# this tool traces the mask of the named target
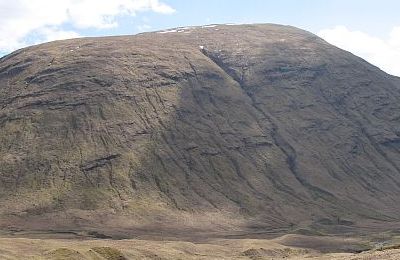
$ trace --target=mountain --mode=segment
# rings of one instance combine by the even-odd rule
[[[250,25],[215,25],[179,28],[130,36],[74,39],[47,43],[22,49],[2,58],[0,64],[0,223],[1,229],[52,230],[87,229],[150,230],[249,230],[272,229],[290,230],[298,227],[337,226],[350,229],[367,223],[397,223],[400,213],[400,79],[387,74],[363,60],[330,44],[310,33],[293,27],[269,24]]]

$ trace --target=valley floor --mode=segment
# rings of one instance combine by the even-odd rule
[[[400,247],[395,246],[365,251],[359,253],[361,240],[354,238],[345,238],[326,236],[321,237],[298,235],[285,235],[274,239],[211,239],[194,242],[171,240],[126,239],[122,240],[77,238],[54,238],[20,237],[6,236],[0,237],[0,259],[33,259],[37,260],[50,259],[60,259],[79,260],[84,259],[97,260],[152,259],[256,259],[355,259],[363,260],[380,259],[400,259]]]

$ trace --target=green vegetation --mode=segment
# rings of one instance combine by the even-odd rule
[[[95,247],[91,249],[103,257],[108,260],[127,260],[127,259],[122,253],[120,250],[110,247]]]

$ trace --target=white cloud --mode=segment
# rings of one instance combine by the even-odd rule
[[[143,24],[141,25],[136,26],[136,27],[139,32],[143,32],[148,31],[153,27],[147,24]]]
[[[67,4],[67,12],[70,19],[77,27],[82,28],[94,27],[99,28],[108,28],[118,26],[114,18],[118,15],[135,15],[137,12],[150,11],[163,14],[172,14],[175,10],[169,6],[156,0],[99,0],[87,0],[75,1],[69,0]]]
[[[7,52],[24,46],[31,42],[26,38],[31,34],[42,36],[41,41],[74,37],[79,36],[76,32],[69,30],[63,30],[63,25],[68,24],[75,30],[91,28],[101,29],[114,27],[118,26],[116,18],[121,15],[128,15],[133,16],[139,12],[150,11],[163,14],[170,14],[176,11],[173,8],[157,0],[34,0],[0,0],[0,52]]]
[[[56,28],[53,28],[47,27],[40,30],[39,31],[45,42],[58,40],[76,38],[81,36],[77,33],[78,32],[65,30],[60,30]]]
[[[333,28],[322,30],[317,34],[328,42],[341,48],[349,51],[375,65],[390,74],[400,76],[400,27],[394,27],[386,39],[382,39],[377,37],[372,36],[364,32],[350,30],[344,26],[337,26]]]

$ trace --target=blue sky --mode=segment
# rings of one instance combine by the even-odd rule
[[[276,23],[293,25],[310,31],[322,37],[328,41],[340,47],[348,50],[368,60],[391,74],[400,75],[400,1],[390,0],[250,0],[205,0],[199,1],[189,0],[9,0],[0,0],[0,57],[18,48],[51,40],[88,36],[131,34],[182,26],[221,23]]]
[[[373,35],[380,36],[385,36],[391,29],[395,25],[400,25],[400,1],[370,0],[278,0],[271,1],[265,0],[205,0],[199,1],[169,0],[163,1],[177,10],[174,15],[159,17],[157,15],[141,14],[136,21],[140,23],[140,17],[146,17],[150,18],[149,24],[156,29],[181,26],[186,25],[200,25],[210,23],[272,23],[289,24],[316,32],[320,30],[338,25],[345,25],[352,29],[365,31]]]

